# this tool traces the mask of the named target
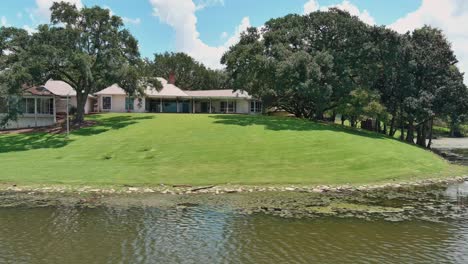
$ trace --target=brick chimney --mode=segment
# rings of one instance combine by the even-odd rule
[[[176,79],[175,73],[174,72],[170,72],[168,80],[168,83],[171,84],[175,85]]]

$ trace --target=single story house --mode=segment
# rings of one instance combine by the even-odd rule
[[[14,129],[38,127],[50,126],[56,123],[56,110],[55,106],[56,100],[56,96],[42,86],[27,88],[23,91],[23,96],[19,99],[20,101],[19,105],[20,109],[23,114],[15,121],[9,121],[4,128],[7,129]],[[14,100],[19,100],[14,98],[0,98],[0,120],[10,111],[9,105],[9,101]]]
[[[67,96],[68,98],[68,104],[72,107],[76,107],[77,105],[76,91],[68,84],[66,82],[50,79],[45,83],[44,87],[53,94],[57,96],[56,103],[56,109],[57,113],[62,114],[67,113]],[[93,95],[89,95],[86,102],[85,107],[85,114],[90,114],[88,113],[94,112],[94,105],[96,100]]]
[[[245,91],[223,90],[204,90],[194,91],[182,90],[173,84],[162,78],[158,78],[163,87],[160,91],[150,87],[146,89],[144,98],[135,98],[129,97],[125,90],[115,84],[96,93],[98,107],[98,112],[140,112],[163,113],[228,113],[251,114],[262,112],[262,103],[258,100],[256,100]]]

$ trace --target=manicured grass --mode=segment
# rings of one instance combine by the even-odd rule
[[[77,130],[67,140],[64,135],[28,134],[0,135],[0,183],[34,184],[125,185],[190,184],[195,185],[232,183],[237,184],[357,184],[439,177],[446,176],[454,167],[430,152],[375,133],[359,131],[334,125],[323,124],[283,117],[244,116],[236,115],[146,114],[105,114],[87,117],[99,122],[98,126]]]

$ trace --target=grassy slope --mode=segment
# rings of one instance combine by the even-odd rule
[[[57,183],[72,184],[100,185],[109,184],[154,185],[162,183],[173,184],[219,184],[228,183],[251,184],[326,184],[367,183],[435,177],[448,174],[452,167],[442,159],[429,152],[374,133],[361,132],[332,125],[324,125],[290,118],[253,116],[169,114],[158,115],[144,114],[109,114],[89,117],[100,121],[100,125],[74,132],[68,141],[61,135],[32,134],[22,135],[0,135],[0,183],[39,184],[53,184]]]

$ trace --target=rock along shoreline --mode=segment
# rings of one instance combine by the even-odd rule
[[[0,192],[10,192],[34,194],[36,193],[57,194],[63,193],[72,194],[140,194],[149,193],[173,195],[208,194],[220,195],[219,194],[270,192],[289,192],[312,193],[343,193],[368,192],[386,190],[410,189],[414,188],[441,185],[446,185],[460,183],[468,181],[468,175],[438,179],[428,179],[413,181],[376,184],[354,185],[296,185],[292,184],[286,185],[238,185],[234,184],[220,185],[193,186],[187,185],[162,185],[148,187],[132,186],[105,187],[101,188],[92,186],[75,186],[61,185],[39,186],[21,186],[14,184],[0,184]]]

